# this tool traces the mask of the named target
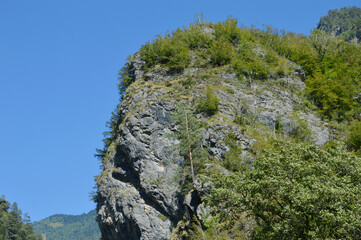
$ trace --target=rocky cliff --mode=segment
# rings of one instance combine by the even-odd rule
[[[190,56],[188,64],[180,70],[170,69],[161,64],[156,64],[150,68],[147,62],[141,54],[137,53],[129,59],[126,70],[131,81],[117,109],[118,118],[114,122],[115,129],[113,137],[102,157],[103,171],[97,178],[98,189],[97,200],[97,218],[103,239],[168,239],[181,221],[196,216],[200,219],[207,210],[201,202],[201,198],[208,190],[197,180],[193,187],[187,189],[181,171],[188,165],[187,160],[177,147],[180,141],[175,133],[180,129],[174,117],[181,102],[204,124],[199,133],[201,137],[200,145],[207,153],[207,161],[201,167],[203,173],[207,173],[207,169],[218,167],[227,174],[227,169],[222,164],[230,148],[225,138],[232,132],[233,140],[241,150],[241,161],[252,162],[257,156],[257,151],[264,147],[262,143],[266,138],[277,136],[283,138],[293,137],[323,145],[330,140],[331,134],[328,128],[314,112],[304,103],[305,73],[301,67],[287,60],[285,65],[289,71],[282,74],[267,70],[269,74],[260,80],[256,75],[241,75],[222,66],[212,65],[212,58],[202,58],[196,53]],[[219,101],[216,114],[208,114],[198,108],[199,101],[205,98],[207,88],[212,89]],[[250,51],[261,59],[267,57],[262,48],[255,45]],[[208,29],[203,29],[204,34],[211,34]],[[211,64],[198,63],[202,60]]]

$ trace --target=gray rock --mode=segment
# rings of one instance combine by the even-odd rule
[[[194,191],[186,195],[182,192],[181,179],[178,171],[186,164],[176,147],[179,142],[174,136],[176,126],[172,118],[176,108],[176,103],[184,100],[182,94],[177,94],[177,90],[167,91],[165,82],[169,83],[178,79],[185,78],[190,75],[196,77],[200,70],[191,68],[184,71],[183,75],[172,76],[160,68],[148,73],[141,70],[144,63],[137,53],[130,62],[135,81],[134,85],[130,86],[118,107],[120,118],[116,140],[111,144],[103,161],[104,167],[98,182],[98,193],[97,220],[104,240],[119,239],[169,239],[172,230],[188,210],[200,218],[208,215],[210,210],[199,199],[208,194],[213,185],[209,182],[204,183],[196,182]],[[222,161],[226,155],[229,148],[225,142],[227,136],[231,131],[236,136],[236,140],[241,148],[243,157],[253,161],[254,157],[249,151],[250,147],[255,143],[255,139],[245,134],[240,125],[234,123],[237,116],[241,116],[248,120],[248,124],[259,124],[273,131],[278,121],[283,122],[283,131],[285,135],[292,135],[297,127],[297,121],[304,121],[310,130],[312,140],[319,145],[325,144],[331,137],[326,124],[313,113],[305,108],[300,97],[296,93],[304,89],[303,70],[299,66],[295,66],[292,75],[281,78],[277,84],[261,84],[250,81],[246,83],[242,83],[235,74],[225,73],[219,74],[217,81],[221,86],[215,91],[220,100],[219,113],[201,132],[202,140],[201,144],[213,157]],[[190,98],[197,99],[204,94],[200,83],[189,92]],[[206,170],[216,168],[228,175],[227,170],[217,165],[205,165]],[[198,119],[209,120],[203,113],[197,113]],[[269,83],[276,80],[268,79]],[[211,31],[204,28],[205,32]],[[151,87],[157,85],[156,89]],[[306,109],[301,111],[302,107]]]

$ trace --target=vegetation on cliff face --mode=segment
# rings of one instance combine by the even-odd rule
[[[358,94],[361,88],[360,84],[361,50],[360,45],[346,42],[341,38],[319,30],[314,30],[309,37],[299,34],[280,31],[270,28],[264,31],[237,26],[237,20],[230,18],[223,23],[214,24],[208,23],[197,25],[192,25],[188,28],[180,29],[168,35],[160,36],[143,46],[140,51],[141,56],[146,62],[146,70],[151,71],[158,66],[166,67],[171,71],[180,71],[190,66],[197,67],[214,67],[225,66],[228,71],[237,73],[241,79],[246,78],[265,80],[269,78],[276,78],[289,74],[291,69],[286,60],[291,60],[302,67],[306,73],[307,92],[309,100],[317,106],[320,113],[324,118],[333,119],[340,121],[344,119],[351,119],[360,113]],[[126,86],[128,82],[127,76],[122,78]]]
[[[41,235],[36,235],[34,232],[32,227],[30,223],[30,219],[28,215],[23,215],[21,210],[18,207],[16,201],[12,205],[7,201],[3,195],[0,199],[0,239],[3,240],[42,240]]]
[[[201,140],[200,130],[202,129],[202,124],[200,120],[195,118],[194,113],[189,109],[183,105],[178,105],[177,113],[174,115],[174,119],[177,123],[179,127],[178,131],[176,133],[176,137],[180,140],[179,145],[179,149],[180,153],[186,160],[186,164],[185,168],[186,170],[184,174],[186,179],[190,175],[193,185],[195,182],[195,176],[203,164],[206,155],[205,150],[201,148],[200,144]],[[187,171],[189,166],[190,170]]]
[[[223,22],[215,24],[201,21],[168,34],[159,36],[142,46],[137,56],[144,62],[142,69],[145,77],[136,81],[131,59],[120,73],[119,91],[126,96],[127,104],[133,104],[129,98],[142,88],[146,88],[148,92],[155,92],[160,89],[167,95],[161,100],[178,101],[186,104],[176,110],[175,132],[181,146],[181,154],[186,161],[182,184],[192,179],[194,189],[196,183],[212,185],[213,189],[205,192],[202,201],[210,210],[201,217],[195,213],[174,226],[173,237],[187,239],[355,239],[361,238],[360,203],[361,160],[358,156],[361,148],[360,132],[361,50],[360,44],[347,42],[322,30],[313,30],[309,36],[281,31],[269,27],[264,30],[238,26],[237,19],[229,18]],[[231,102],[236,94],[265,96],[266,89],[282,99],[295,95],[300,102],[294,105],[291,120],[282,116],[277,116],[273,124],[265,125],[257,121],[256,111],[244,101],[242,107],[227,115],[233,106]],[[310,112],[318,114],[334,132],[332,141],[322,147],[313,145],[311,135],[314,130],[306,118]],[[129,115],[120,117],[115,113],[109,123],[110,131],[103,150],[98,151],[103,167],[107,162],[107,153]],[[204,141],[209,129],[222,132],[225,125],[229,128],[223,142],[228,150],[223,155],[209,154],[220,139]],[[306,88],[299,87],[293,77],[303,79]],[[102,183],[102,178],[110,172],[105,172],[97,178],[98,188]],[[250,141],[240,140],[240,135],[247,137]],[[201,121],[208,122],[202,126]],[[233,130],[239,131],[238,136]]]

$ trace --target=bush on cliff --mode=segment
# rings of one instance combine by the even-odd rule
[[[198,105],[197,108],[201,111],[206,113],[210,116],[215,114],[218,112],[219,104],[219,99],[212,89],[213,88],[207,87],[205,96],[204,97],[199,99]]]

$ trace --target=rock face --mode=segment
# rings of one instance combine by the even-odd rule
[[[204,95],[205,86],[213,85],[220,100],[218,115],[210,117],[198,112],[195,116],[208,122],[207,127],[202,130],[203,145],[212,157],[223,160],[229,148],[224,140],[230,132],[234,133],[245,158],[254,159],[250,149],[257,139],[235,122],[240,115],[247,120],[247,124],[253,124],[255,129],[267,129],[264,131],[273,132],[282,122],[282,134],[286,136],[294,134],[303,126],[309,131],[308,138],[320,146],[330,140],[329,131],[325,124],[304,105],[298,94],[305,88],[303,81],[304,74],[300,66],[294,66],[294,72],[288,76],[268,80],[261,84],[257,81],[240,79],[234,74],[223,72],[214,73],[204,69],[193,68],[187,69],[180,74],[170,74],[160,68],[148,73],[142,70],[143,61],[135,54],[130,64],[130,69],[136,81],[129,87],[118,108],[120,114],[115,139],[108,148],[103,160],[103,171],[98,178],[98,197],[97,218],[103,239],[133,239],[152,240],[169,239],[172,231],[179,221],[191,210],[200,216],[202,211],[206,211],[204,207],[196,209],[200,202],[199,194],[182,192],[179,170],[185,165],[185,161],[175,146],[180,142],[171,134],[177,131],[177,126],[172,117],[176,109],[177,103],[183,101],[194,108],[200,96]],[[187,84],[187,80],[193,82],[190,90]]]

